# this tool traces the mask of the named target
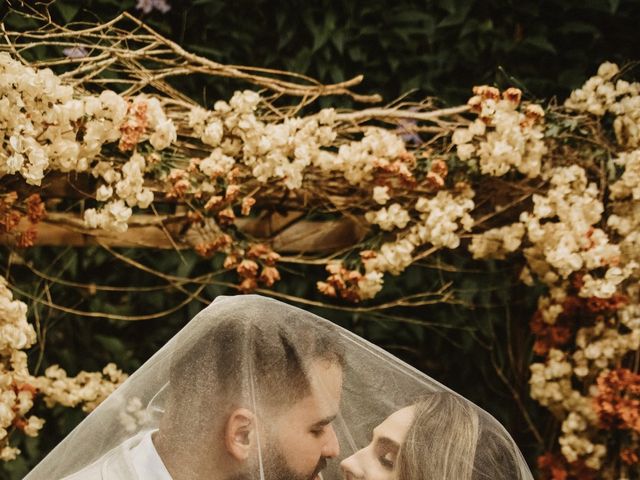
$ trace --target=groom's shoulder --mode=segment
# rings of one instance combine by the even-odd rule
[[[97,462],[69,476],[63,478],[62,480],[104,480],[102,473],[102,462]]]

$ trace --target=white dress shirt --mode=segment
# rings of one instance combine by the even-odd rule
[[[152,441],[152,434],[157,430],[147,430],[139,433],[133,437],[128,439],[110,451],[101,458],[87,467],[76,473],[65,478],[64,480],[173,480],[165,466]]]
[[[142,438],[138,444],[129,450],[130,460],[138,476],[142,480],[146,479],[161,480],[172,480],[172,479],[157,451],[153,443],[152,438],[153,431],[149,431],[144,433]]]

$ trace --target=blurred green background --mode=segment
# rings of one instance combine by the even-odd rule
[[[381,93],[387,102],[410,91],[413,100],[433,95],[450,104],[466,101],[473,85],[520,86],[528,98],[560,101],[607,60],[625,64],[637,59],[640,0],[522,1],[494,0],[299,1],[269,0],[167,0],[171,10],[142,12],[136,0],[57,0],[50,8],[56,22],[108,20],[126,9],[187,49],[223,63],[275,68],[304,73],[325,82],[338,82],[364,72],[360,93]],[[462,250],[429,257],[397,278],[387,279],[380,300],[437,288],[450,281],[460,303],[426,305],[418,309],[392,309],[383,315],[331,309],[311,309],[361,334],[483,406],[507,425],[533,467],[536,456],[553,443],[557,424],[527,398],[531,340],[527,327],[539,291],[517,285],[522,258],[503,262],[473,262]],[[185,294],[167,286],[165,279],[130,265],[104,249],[40,248],[13,253],[4,247],[0,250],[1,272],[29,296],[16,294],[30,306],[30,316],[46,334],[45,348],[33,348],[29,358],[35,374],[59,362],[71,375],[81,370],[98,370],[111,360],[131,373],[204,306],[196,300],[179,310],[156,320],[132,322],[80,317],[42,305],[42,299],[81,310],[132,315],[166,311],[184,300]],[[16,440],[25,453],[17,460],[0,466],[0,478],[19,479],[83,417],[82,411],[59,408],[50,411],[40,406],[34,411],[48,420],[39,438]],[[123,249],[117,252],[166,274],[194,277],[220,268],[222,258],[203,259],[191,252],[181,253]],[[326,277],[323,268],[287,264],[281,271],[284,280],[274,287],[279,292],[320,301],[314,283]],[[196,77],[183,80],[180,89],[208,105],[245,85]],[[210,285],[201,294],[208,299],[233,292],[223,285]],[[521,410],[526,409],[546,444],[536,441]],[[23,20],[7,15],[6,28],[27,28]],[[326,105],[355,106],[343,98],[323,99]],[[95,288],[96,284],[123,287],[105,291]],[[234,282],[236,277],[222,275],[217,280]],[[186,284],[185,288],[194,291],[197,285]],[[128,287],[146,287],[143,292]],[[5,13],[8,4],[0,2]]]

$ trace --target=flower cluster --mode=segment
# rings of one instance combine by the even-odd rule
[[[31,436],[35,436],[43,424],[43,420],[35,416],[27,416],[32,407],[36,390],[33,384],[33,378],[29,373],[27,365],[27,357],[24,351],[36,342],[36,334],[34,328],[27,321],[26,315],[27,307],[23,302],[14,299],[4,277],[0,277],[0,460],[10,460],[16,457],[20,451],[8,443],[10,430],[16,428]]]
[[[240,290],[246,293],[251,292],[258,288],[259,282],[267,287],[272,287],[276,282],[280,280],[280,274],[278,270],[275,266],[277,261],[280,259],[280,255],[275,252],[267,245],[263,243],[255,243],[245,250],[238,248],[233,252],[227,255],[224,262],[224,268],[229,269],[235,269],[242,280],[239,286]]]
[[[69,377],[63,369],[56,365],[52,365],[46,369],[44,375],[37,378],[35,384],[48,407],[58,404],[68,407],[82,406],[83,411],[88,412],[93,410],[126,379],[127,375],[118,369],[115,364],[110,363],[100,372],[89,372],[81,371],[74,377]]]
[[[6,146],[0,153],[0,172],[4,174],[20,174],[28,184],[39,185],[48,171],[72,172],[89,172],[105,181],[96,191],[96,200],[107,203],[99,209],[88,209],[85,213],[85,220],[90,228],[104,228],[119,231],[126,231],[126,222],[131,214],[130,207],[146,208],[153,200],[153,193],[143,186],[146,160],[134,150],[139,143],[146,141],[156,150],[163,150],[176,141],[177,135],[173,121],[167,117],[158,99],[142,94],[128,100],[110,90],[105,90],[98,95],[82,94],[65,84],[49,69],[36,70],[12,59],[7,53],[0,53],[0,126],[3,133],[2,144]],[[117,143],[120,151],[135,151],[131,159],[123,164],[97,160],[109,145]]]
[[[598,392],[594,400],[595,409],[600,421],[606,428],[632,430],[640,434],[640,374],[636,374],[628,369],[617,369],[602,373],[597,380],[597,388]]]
[[[574,90],[566,101],[565,106],[571,109],[601,117],[608,113],[614,116],[613,127],[618,143],[622,146],[628,148],[635,148],[640,146],[640,83],[635,82],[631,83],[621,79],[614,81],[620,72],[618,65],[606,62],[599,67],[597,74],[589,79],[581,88]]]
[[[325,282],[321,281],[316,283],[318,290],[325,295],[332,297],[339,297],[353,302],[357,302],[372,298],[382,289],[383,279],[383,274],[379,272],[373,271],[363,274],[356,270],[349,270],[343,266],[342,262],[333,262],[326,265],[326,270],[330,275]]]
[[[555,285],[559,280],[568,278],[571,274],[585,268],[590,270],[615,265],[620,261],[620,250],[618,246],[609,242],[608,235],[601,229],[594,226],[600,221],[604,207],[598,197],[599,192],[595,183],[588,182],[585,170],[575,164],[569,167],[561,167],[551,170],[550,187],[546,195],[533,195],[534,208],[532,212],[524,212],[521,216],[521,222],[525,225],[528,239],[532,246],[524,249],[531,270],[547,285]],[[610,282],[618,281],[613,271],[608,277]]]
[[[459,158],[464,161],[477,160],[481,173],[496,176],[501,176],[514,169],[528,177],[537,177],[541,172],[542,158],[548,150],[543,140],[543,127],[544,111],[538,104],[529,104],[520,109],[522,92],[515,88],[509,88],[501,94],[495,87],[482,86],[474,88],[474,95],[467,103],[479,117],[467,127],[456,129],[451,136]]]
[[[132,214],[132,207],[146,208],[153,202],[154,194],[150,189],[144,187],[144,172],[147,166],[147,162],[143,156],[137,152],[122,166],[120,171],[114,170],[109,162],[101,161],[92,169],[93,176],[101,179],[104,183],[96,190],[96,200],[106,202],[100,209],[90,208],[85,210],[84,215],[85,222],[89,228],[101,228],[114,231],[123,232],[127,230],[127,222]]]
[[[82,404],[85,411],[91,411],[127,377],[111,363],[104,369],[103,374],[82,372],[76,377],[68,378],[66,372],[57,366],[49,367],[43,376],[35,377],[28,370],[26,350],[36,342],[36,333],[33,327],[27,320],[27,307],[25,303],[14,299],[5,279],[0,276],[0,460],[7,461],[15,459],[21,451],[9,443],[9,436],[12,431],[20,431],[29,436],[37,436],[44,423],[43,419],[29,414],[37,397],[43,396],[46,404],[50,407],[56,404],[71,406]]]
[[[127,432],[133,432],[145,426],[150,421],[150,413],[145,408],[139,397],[133,397],[127,400],[123,408],[118,415],[118,419]]]
[[[525,228],[523,224],[518,222],[507,226],[495,228],[473,236],[469,249],[475,259],[484,259],[488,258],[503,259],[508,255],[516,251],[520,248],[525,232]]]
[[[571,377],[573,372],[573,368],[565,353],[556,349],[551,349],[547,355],[545,363],[535,363],[531,364],[530,393],[531,397],[547,408],[562,421],[561,429],[562,433],[559,439],[562,454],[570,464],[581,459],[587,467],[596,470],[600,468],[602,460],[606,453],[606,448],[604,444],[592,442],[587,434],[590,427],[597,425],[597,416],[592,406],[590,398],[583,395],[572,387]]]
[[[621,364],[628,354],[640,350],[640,331],[637,319],[638,288],[629,282],[637,279],[638,264],[624,239],[617,244],[601,226],[606,213],[597,184],[589,182],[586,171],[577,165],[549,170],[549,189],[544,195],[534,194],[532,211],[523,213],[520,219],[525,228],[527,245],[523,249],[527,263],[525,278],[529,281],[536,279],[549,287],[549,292],[540,298],[531,326],[536,338],[534,352],[544,357],[544,362],[531,364],[530,395],[546,407],[561,421],[560,450],[570,470],[589,469],[593,472],[598,471],[611,453],[606,447],[611,425],[602,421],[602,405],[619,405],[612,398],[613,393],[602,394],[604,383],[610,369]],[[633,189],[633,157],[627,157],[621,162],[632,164],[628,176],[612,184],[612,199],[631,197]],[[607,225],[622,228],[633,220],[627,202],[627,209],[620,209],[615,220],[607,219]],[[580,382],[583,388],[575,389]]]
[[[235,92],[229,102],[221,101],[216,102],[212,111],[205,110],[200,107],[193,108],[189,114],[189,126],[195,136],[212,149],[209,157],[200,161],[199,168],[205,174],[213,178],[229,173],[236,164],[243,165],[249,168],[253,177],[263,183],[273,179],[282,180],[287,188],[296,189],[301,187],[305,170],[312,165],[324,164],[329,153],[321,148],[330,146],[337,136],[332,127],[335,115],[332,109],[324,110],[314,117],[301,118],[297,117],[287,118],[279,123],[265,122],[255,114],[262,100],[258,93],[248,90]]]
[[[432,198],[420,197],[413,207],[419,218],[395,241],[383,243],[378,251],[362,251],[361,255],[366,274],[372,274],[371,281],[375,278],[376,291],[382,278],[380,274],[388,272],[394,275],[400,275],[414,260],[413,254],[415,250],[425,245],[431,245],[440,248],[455,248],[460,244],[459,231],[461,225],[464,230],[469,230],[474,222],[469,213],[474,206],[472,198],[474,192],[465,186],[461,186],[457,196],[447,191],[440,191]],[[387,220],[391,226],[393,221],[400,228],[404,228],[409,221],[407,211],[391,211],[395,204],[388,209],[383,209],[375,213],[373,219],[378,220],[382,211],[386,214],[396,213]],[[385,224],[380,225],[384,229]]]
[[[400,229],[404,229],[410,221],[409,213],[398,203],[394,203],[388,207],[384,207],[377,211],[366,212],[365,218],[369,223],[377,225],[383,230],[390,231],[396,228]]]

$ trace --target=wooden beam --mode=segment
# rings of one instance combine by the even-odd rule
[[[60,246],[87,247],[103,244],[113,247],[128,247],[170,249],[182,249],[193,248],[184,240],[188,237],[186,219],[171,217],[138,214],[131,217],[128,230],[122,233],[84,228],[83,220],[76,214],[66,213],[50,213],[45,220],[36,226],[37,235],[34,246]],[[290,214],[237,220],[236,224],[239,230],[259,240],[270,244],[275,251],[283,253],[310,253],[335,251],[356,244],[363,238],[367,231],[366,223],[355,219],[346,218],[328,221],[309,221],[302,219],[302,212],[291,212]],[[0,235],[0,244],[16,246],[14,235]],[[27,219],[23,219],[16,230],[20,232],[28,229],[30,225]]]

